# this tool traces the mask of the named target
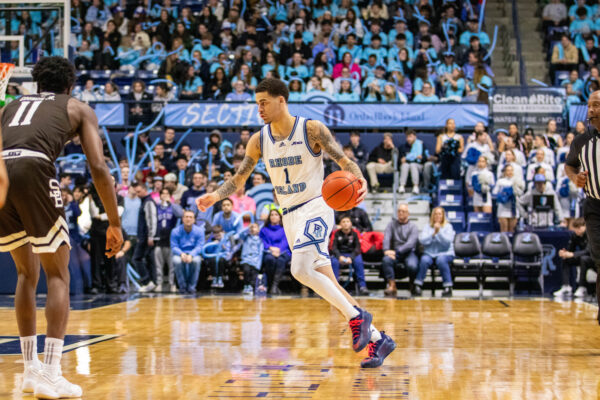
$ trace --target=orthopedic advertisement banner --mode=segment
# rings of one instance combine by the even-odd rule
[[[565,124],[565,105],[566,93],[564,88],[524,87],[497,87],[491,99],[491,111],[493,115],[495,126],[500,127],[505,124],[516,123],[520,126],[531,126],[535,128],[545,127],[546,123],[551,119],[555,119],[559,126]]]
[[[448,118],[453,118],[456,122],[457,127],[473,127],[478,121],[487,124],[489,111],[488,106],[484,104],[468,104],[446,103],[427,104],[353,103],[290,103],[289,107],[291,115],[299,115],[312,119],[320,120],[332,128],[370,128],[395,129],[407,127],[423,127],[442,128]],[[170,103],[165,106],[165,125],[181,127],[223,127],[258,126],[263,125],[263,121],[259,118],[256,104],[246,103],[235,103],[199,102],[197,103]]]

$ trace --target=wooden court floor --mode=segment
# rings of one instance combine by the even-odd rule
[[[381,369],[363,370],[358,366],[365,353],[355,354],[351,349],[351,336],[341,316],[323,300],[310,298],[245,299],[240,297],[212,297],[184,298],[167,296],[137,299],[84,311],[72,311],[67,334],[98,337],[100,341],[89,340],[75,341],[70,352],[64,353],[63,370],[66,376],[84,388],[84,399],[386,399],[600,399],[600,328],[595,321],[597,307],[586,303],[551,301],[547,299],[501,300],[441,300],[429,299],[407,300],[362,299],[360,303],[374,313],[376,326],[394,337],[398,346]],[[0,399],[32,399],[18,392],[22,374],[21,357],[4,353],[0,358]],[[0,307],[0,348],[18,334],[13,309]],[[43,314],[40,310],[38,326],[43,333]]]

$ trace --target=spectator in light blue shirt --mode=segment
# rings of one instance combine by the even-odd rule
[[[351,33],[346,36],[346,44],[339,48],[338,53],[338,59],[342,59],[344,54],[347,52],[351,54],[353,60],[358,60],[362,59],[362,47],[356,44],[356,33]]]
[[[443,87],[444,85],[444,99],[459,102],[461,101],[465,91],[466,82],[462,70],[457,66],[452,72],[451,74],[447,74],[443,77],[442,82]]]
[[[437,95],[433,94],[433,89],[431,83],[427,82],[424,82],[422,88],[422,93],[417,94],[413,99],[413,103],[436,103],[440,101]]]
[[[314,37],[313,33],[305,29],[305,24],[304,26],[305,21],[301,18],[297,18],[294,23],[295,30],[291,31],[289,35],[289,43],[293,43],[295,33],[298,32],[302,34],[302,39],[305,44],[310,45],[313,43]]]
[[[112,17],[107,7],[99,0],[93,0],[91,5],[88,9],[86,13],[85,22],[91,22],[95,28],[100,28]]]
[[[239,80],[233,83],[233,87],[234,91],[228,94],[225,99],[227,101],[252,101],[252,95],[245,91],[245,86],[243,81]]]
[[[187,70],[187,74],[185,80],[181,89],[180,95],[180,99],[199,99],[202,94],[203,88],[204,83],[200,77],[195,75],[195,71],[194,67],[190,65]]]
[[[415,295],[420,295],[422,290],[422,286],[428,269],[435,263],[442,276],[444,289],[442,297],[450,297],[452,294],[452,288],[453,284],[450,269],[450,264],[454,256],[453,241],[454,243],[455,232],[450,222],[446,219],[445,210],[441,207],[435,207],[431,214],[430,223],[425,226],[418,237],[420,243],[424,248],[424,253],[421,258],[417,275],[414,281],[415,287]]]
[[[201,266],[201,258],[202,250],[205,240],[205,235],[203,229],[195,225],[195,219],[193,211],[185,211],[182,218],[183,224],[172,230],[170,239],[173,262],[176,277],[180,292],[185,293],[195,293]]]
[[[595,29],[595,25],[587,11],[585,7],[579,7],[576,11],[576,18],[570,23],[569,30],[572,35],[576,34],[581,35],[586,35],[592,33]],[[580,44],[575,40],[576,46]]]
[[[370,76],[366,78],[362,85],[363,89],[363,90],[370,86],[373,83],[377,84],[378,87],[380,92],[383,92],[384,86],[386,84],[386,80],[384,78],[385,71],[385,67],[384,67],[380,65],[375,68],[374,76]]]
[[[288,16],[288,7],[285,0],[278,0],[273,3],[269,9],[268,14],[269,19],[272,21],[274,19],[276,23],[282,21],[287,22]]]
[[[341,78],[340,83],[340,91],[335,95],[336,101],[343,102],[347,102],[360,101],[360,96],[358,92],[353,91],[351,81],[346,78]]]
[[[264,79],[269,71],[276,70],[280,78],[285,77],[285,68],[277,62],[277,58],[275,53],[271,51],[266,52],[266,64],[261,65],[262,78]]]
[[[388,43],[393,43],[397,36],[397,35],[401,33],[405,35],[406,39],[406,43],[409,48],[414,48],[414,34],[407,29],[406,20],[401,17],[394,17],[396,21],[393,29],[390,30],[388,34]]]
[[[379,21],[375,20],[371,23],[370,30],[364,36],[362,44],[365,46],[370,46],[373,36],[379,36],[381,41],[381,46],[387,47],[389,43],[394,43],[388,41],[388,35],[382,33],[381,28]]]
[[[576,4],[573,5],[569,7],[568,15],[571,20],[572,20],[576,19],[577,15],[577,10],[580,6],[581,7],[585,8],[587,18],[591,18],[593,15],[593,11],[591,7],[586,5],[586,1],[584,0],[577,0]]]
[[[583,93],[584,85],[583,81],[579,78],[579,74],[577,70],[576,71],[575,69],[570,72],[569,79],[566,79],[561,82],[560,81],[560,86],[566,86],[567,84],[571,84],[572,86],[572,94],[575,95],[579,96]]]
[[[470,45],[470,40],[471,36],[478,36],[480,40],[480,43],[482,46],[487,48],[490,44],[490,40],[488,34],[482,31],[478,32],[479,27],[477,18],[472,18],[467,22],[467,26],[468,30],[464,31],[460,36],[459,43],[460,44],[468,48]]]
[[[286,67],[286,75],[287,79],[291,79],[292,77],[296,76],[302,79],[306,79],[309,75],[309,71],[307,67],[303,64],[301,55],[299,52],[295,52],[292,57],[292,64]]]
[[[363,58],[368,57],[371,55],[376,55],[377,64],[382,64],[385,62],[388,52],[385,48],[381,47],[381,38],[378,34],[371,37],[371,46],[364,48],[362,55]]]
[[[212,45],[213,37],[209,31],[202,36],[201,44],[196,44],[192,49],[192,55],[194,51],[200,51],[203,59],[210,63],[215,62],[217,58],[223,51],[218,47],[213,44]]]
[[[235,234],[239,233],[243,228],[243,222],[237,213],[233,211],[233,205],[232,201],[228,198],[222,200],[221,205],[221,211],[216,213],[213,218],[212,225],[220,225],[226,233],[232,232]]]
[[[288,102],[299,102],[303,100],[305,94],[304,87],[304,82],[297,77],[292,77],[288,86],[289,88],[289,95]]]

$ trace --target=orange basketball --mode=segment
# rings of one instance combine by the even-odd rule
[[[344,211],[352,209],[357,205],[358,191],[361,187],[360,180],[350,172],[340,170],[332,173],[326,177],[322,187],[322,194],[325,201],[330,207],[337,211]]]

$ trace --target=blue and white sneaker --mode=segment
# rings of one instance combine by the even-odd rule
[[[384,331],[380,331],[382,338],[376,342],[370,342],[368,345],[368,354],[370,355],[361,362],[361,368],[374,368],[378,367],[382,365],[386,357],[396,348],[396,344],[391,337],[385,335]]]

